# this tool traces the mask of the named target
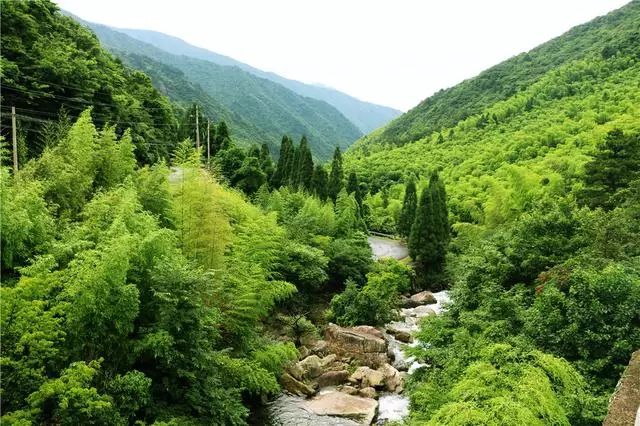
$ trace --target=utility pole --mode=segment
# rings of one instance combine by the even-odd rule
[[[199,125],[198,110],[198,106],[196,103],[195,107],[196,121],[196,147],[198,151],[200,147]]]
[[[210,161],[210,121],[211,120],[207,119],[207,165],[209,165]]]
[[[14,177],[18,171],[18,162],[17,141],[16,118],[16,111],[14,106],[12,106],[12,132],[13,154],[13,165]]]

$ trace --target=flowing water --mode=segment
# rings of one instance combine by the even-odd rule
[[[354,426],[360,424],[351,420],[342,418],[316,415],[306,410],[303,405],[304,398],[283,393],[258,412],[253,412],[251,423],[256,425],[277,426],[287,426],[291,425],[300,426]],[[411,308],[401,309],[399,319],[387,325],[384,329],[391,328],[412,333],[418,331],[420,319],[426,316],[441,313],[449,301],[448,291],[433,293],[438,303]],[[401,421],[409,412],[409,400],[407,396],[391,393],[384,393],[379,396],[379,402],[376,424],[384,424],[390,421]],[[418,362],[412,357],[405,356],[404,349],[408,344],[397,341],[392,335],[384,333],[389,346],[389,351],[393,353],[395,358],[392,364],[395,368],[401,371],[406,371],[410,374],[425,365]],[[400,258],[406,257],[406,248],[398,241],[375,237],[370,237],[369,241],[376,259],[387,257]],[[419,341],[415,340],[410,345],[420,345]]]

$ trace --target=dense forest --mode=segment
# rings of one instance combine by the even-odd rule
[[[0,159],[1,298],[0,303],[2,422],[7,424],[224,425],[260,424],[255,415],[266,402],[286,392],[312,398],[330,377],[339,392],[373,407],[371,422],[385,390],[408,397],[410,411],[398,424],[433,425],[602,425],[612,393],[632,353],[640,348],[640,4],[638,0],[431,98],[344,152],[337,140],[318,151],[315,136],[300,129],[252,138],[261,131],[253,116],[224,107],[223,94],[188,81],[187,72],[212,72],[209,64],[189,70],[132,51],[117,59],[100,45],[98,38],[47,0],[2,1],[2,129]],[[414,319],[417,332],[402,338],[417,368],[401,373],[388,364],[388,326],[406,317],[406,308],[424,308],[415,296],[436,300],[430,290],[451,298],[440,313]],[[335,329],[352,337],[372,333],[370,344],[382,343],[381,364],[326,351]],[[367,235],[375,231],[395,236],[407,246],[408,258],[375,260]],[[11,106],[16,106],[18,162],[12,161]]]
[[[261,78],[275,82],[293,91],[302,96],[312,98],[326,102],[337,109],[363,133],[368,133],[384,125],[401,114],[398,110],[360,100],[334,89],[312,84],[306,84],[295,80],[291,80],[270,72],[266,72],[226,56],[201,48],[191,45],[181,39],[157,32],[146,30],[117,28],[116,31],[157,47],[175,55],[182,55],[198,59],[206,60],[220,65],[237,67]]]
[[[238,143],[245,146],[255,143],[268,143],[274,154],[278,151],[275,143],[282,134],[305,134],[309,136],[314,157],[324,160],[328,159],[335,145],[345,148],[349,146],[362,135],[361,131],[336,109],[327,103],[309,97],[301,96],[293,91],[267,79],[258,77],[235,66],[222,66],[207,60],[169,53],[154,46],[102,25],[85,23],[96,33],[103,45],[129,66],[143,71],[151,77],[155,86],[174,101],[183,105],[197,101],[205,106],[207,114],[219,120],[226,120],[236,130]],[[174,86],[171,91],[164,88],[173,84],[177,73],[188,84],[197,86],[197,97],[193,97],[193,91]],[[170,78],[166,77],[167,72],[171,72]]]

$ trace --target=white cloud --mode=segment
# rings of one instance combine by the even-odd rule
[[[501,61],[561,34],[572,27],[624,5],[628,0],[453,0],[431,1],[409,0],[232,0],[224,1],[180,0],[112,0],[106,1],[56,0],[61,7],[87,20],[113,26],[154,30],[182,38],[190,43],[234,58],[259,68],[305,82],[319,82],[365,100],[406,110],[437,90],[451,86]]]

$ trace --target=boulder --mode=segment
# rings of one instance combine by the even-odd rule
[[[310,350],[312,354],[319,355],[317,356],[323,357],[329,354],[328,344],[329,343],[323,340],[319,340],[312,346]]]
[[[311,387],[303,382],[296,379],[288,373],[284,373],[280,378],[280,382],[283,388],[287,391],[295,395],[302,396],[309,396],[315,394],[315,390]]]
[[[338,326],[334,324],[329,324],[325,331],[325,338],[328,344],[329,352],[334,353],[340,357],[357,359],[360,364],[367,365],[375,368],[387,362],[387,344],[381,332],[373,327],[365,326],[346,328]]]
[[[422,291],[422,292],[415,294],[410,297],[410,301],[416,305],[413,306],[417,306],[429,304],[433,304],[437,303],[435,296],[429,291]]]
[[[640,425],[640,350],[638,350],[631,355],[629,363],[616,387],[615,391],[610,400],[608,409],[608,413],[604,421],[603,426],[607,426]]]
[[[339,391],[346,393],[350,395],[354,395],[358,393],[358,389],[352,386],[348,385],[344,385],[339,388]]]
[[[404,330],[400,330],[392,327],[390,327],[386,329],[388,333],[395,337],[395,339],[401,342],[407,343],[411,343],[413,340],[413,338],[409,332]]]
[[[372,369],[366,366],[362,366],[357,369],[349,378],[350,383],[361,383],[361,387],[382,387],[384,383],[384,376],[383,372]]]
[[[385,339],[384,338],[383,332],[378,329],[372,326],[364,325],[359,325],[361,326],[356,326],[352,327],[352,330],[359,333],[369,334],[373,336],[377,337],[381,339]]]
[[[311,355],[311,350],[306,346],[300,346],[298,349],[300,359],[303,359],[310,355]]]
[[[303,380],[304,372],[304,371],[300,363],[292,363],[286,369],[289,374],[293,377],[298,380]]]
[[[398,370],[389,364],[386,364],[377,371],[382,372],[384,385],[387,390],[391,392],[395,392],[399,393],[403,390],[404,384],[403,376],[401,374]]]
[[[326,416],[333,416],[345,418],[353,420],[363,425],[370,425],[375,417],[379,403],[374,399],[366,398],[350,395],[346,393],[338,391],[330,391],[303,402],[302,405],[304,409],[317,415]]]
[[[358,395],[367,398],[376,398],[377,394],[376,390],[372,387],[366,387],[364,388],[363,388],[358,391]]]
[[[313,379],[319,377],[323,372],[322,363],[320,358],[316,355],[311,355],[297,363],[301,368],[303,372],[303,378],[308,379]]]
[[[319,376],[317,380],[318,386],[321,388],[329,386],[334,386],[346,383],[349,377],[349,372],[345,370],[341,371],[328,371]]]
[[[326,369],[329,365],[333,364],[337,359],[337,356],[334,354],[330,354],[323,358],[322,357],[321,363],[322,367]]]

